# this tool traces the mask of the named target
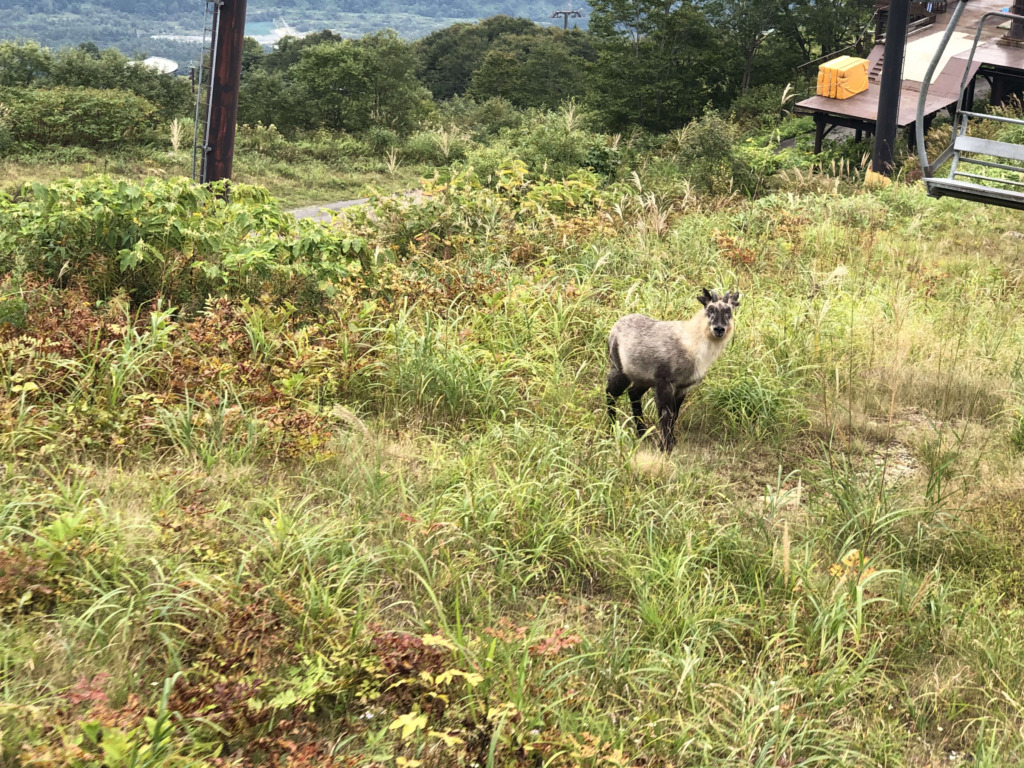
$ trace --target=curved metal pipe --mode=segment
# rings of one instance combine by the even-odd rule
[[[968,0],[959,0],[936,54],[929,66],[919,95],[916,125],[916,133],[921,163],[922,174],[927,178],[932,176],[924,145],[924,134],[923,123],[925,103],[932,76]],[[980,18],[961,82],[957,105],[957,115],[963,110],[963,100],[975,54],[979,46],[984,24],[989,19],[995,17],[1024,22],[1024,16],[1001,12],[987,12]]]
[[[922,173],[926,177],[931,177],[924,137],[924,114],[927,96],[933,75],[964,10],[969,0],[958,0],[958,4],[954,9],[939,46],[927,69],[919,94],[915,131]],[[958,103],[958,111],[963,92],[962,87]],[[978,33],[980,36],[980,23]]]

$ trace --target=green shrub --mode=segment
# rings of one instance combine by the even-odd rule
[[[416,132],[407,140],[403,149],[405,155],[414,162],[430,164],[436,166],[445,166],[454,161],[462,160],[467,157],[469,146],[467,139],[457,128],[441,128],[436,130]]]
[[[504,131],[502,137],[510,140],[516,153],[526,164],[530,171],[558,178],[564,178],[581,169],[590,168],[606,176],[615,176],[625,159],[617,141],[590,129],[591,117],[574,103],[568,103],[560,112],[531,112],[532,120],[517,131]]]
[[[26,186],[15,200],[0,198],[0,273],[11,271],[17,263],[24,263],[23,271],[44,280],[81,284],[93,298],[106,298],[121,290],[139,304],[159,297],[178,306],[198,309],[210,294],[243,297],[265,296],[298,304],[322,304],[337,282],[348,277],[364,250],[364,241],[309,221],[295,220],[258,188],[234,183],[230,202],[223,199],[224,184],[202,186],[184,178],[165,180],[150,178],[140,185],[102,175],[81,180]]]
[[[692,121],[684,128],[674,132],[667,143],[683,172],[695,189],[710,194],[725,194],[749,185],[750,170],[737,150],[738,131],[735,125],[713,110]]]
[[[365,142],[351,135],[341,132],[330,132],[324,128],[308,134],[297,133],[293,143],[296,159],[308,159],[321,161],[329,163],[344,163],[358,157],[365,157],[369,155],[370,151]]]
[[[479,103],[466,96],[456,96],[437,105],[438,113],[438,121],[446,125],[456,126],[471,135],[475,141],[481,141],[488,137],[496,135],[505,129],[518,129],[524,123],[524,113],[502,97],[493,97]]]
[[[291,150],[292,144],[280,132],[275,124],[264,125],[260,122],[254,125],[244,124],[237,127],[236,132],[236,150],[249,150],[260,153],[280,155]]]
[[[472,168],[480,179],[485,182],[496,179],[499,170],[513,163],[521,162],[509,143],[501,140],[496,140],[469,152],[465,161],[465,166]]]
[[[58,166],[92,162],[96,162],[100,157],[96,150],[78,146],[45,146],[37,149],[27,148],[24,152],[19,152],[18,157],[19,162],[27,165]]]
[[[382,156],[392,149],[396,148],[399,143],[399,134],[394,130],[378,125],[369,128],[366,132],[364,138],[370,149],[374,155]]]
[[[797,95],[814,91],[814,85],[810,80],[800,79],[796,83],[782,84],[766,84],[754,87],[735,99],[730,108],[732,120],[745,127],[756,129],[770,129],[775,127],[788,115],[793,103],[799,99]]]
[[[149,141],[157,122],[156,108],[145,99],[126,91],[60,87],[51,89],[7,89],[0,92],[0,102],[5,103],[11,111],[8,119],[11,141],[37,145],[56,145],[94,148]]]
[[[522,125],[525,114],[508,101],[500,97],[495,97],[482,102],[476,111],[476,121],[485,132],[497,132],[505,128],[516,128]]]
[[[315,161],[340,164],[350,162],[353,158],[368,157],[372,152],[362,140],[342,132],[334,132],[324,129],[308,132],[299,131],[287,138],[275,124],[241,124],[236,131],[236,150],[269,156],[276,160],[291,162]]]
[[[137,61],[133,61],[117,50],[112,48],[99,51],[81,47],[59,51],[43,83],[47,86],[78,87],[108,90],[121,90],[131,92],[145,99],[156,107],[162,118],[167,120],[188,113],[193,100],[192,92],[188,79],[164,74]]]

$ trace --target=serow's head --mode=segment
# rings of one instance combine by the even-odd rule
[[[721,340],[729,336],[733,329],[733,311],[740,303],[740,292],[727,291],[723,297],[716,292],[703,288],[698,300],[704,307],[704,312],[707,323],[707,334],[713,338]]]

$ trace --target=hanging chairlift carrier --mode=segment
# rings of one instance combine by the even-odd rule
[[[920,90],[916,120],[916,135],[922,172],[928,195],[937,198],[945,196],[1024,210],[1024,145],[968,136],[969,121],[987,120],[1024,126],[1024,120],[964,110],[964,101],[972,76],[972,64],[985,22],[992,17],[1024,21],[1024,17],[1004,12],[988,12],[981,17],[963,76],[953,126],[953,142],[930,164],[928,160],[924,137],[925,103],[933,75],[962,14],[969,0],[958,0],[940,44],[928,68]],[[987,168],[1016,174],[1014,179],[983,174]],[[936,176],[936,171],[951,159],[949,176]]]

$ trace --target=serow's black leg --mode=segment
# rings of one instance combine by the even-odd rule
[[[655,392],[656,404],[658,409],[663,452],[670,453],[674,445],[674,428],[678,411],[677,400],[673,385],[667,382],[660,382],[656,385]]]
[[[643,421],[641,398],[648,388],[634,385],[629,388],[629,395],[635,427],[636,427],[638,437],[643,437],[647,431],[647,428]]]
[[[613,368],[609,373],[606,386],[607,402],[609,417],[613,423],[616,419],[616,399],[623,394],[629,386],[629,380],[627,376]]]

